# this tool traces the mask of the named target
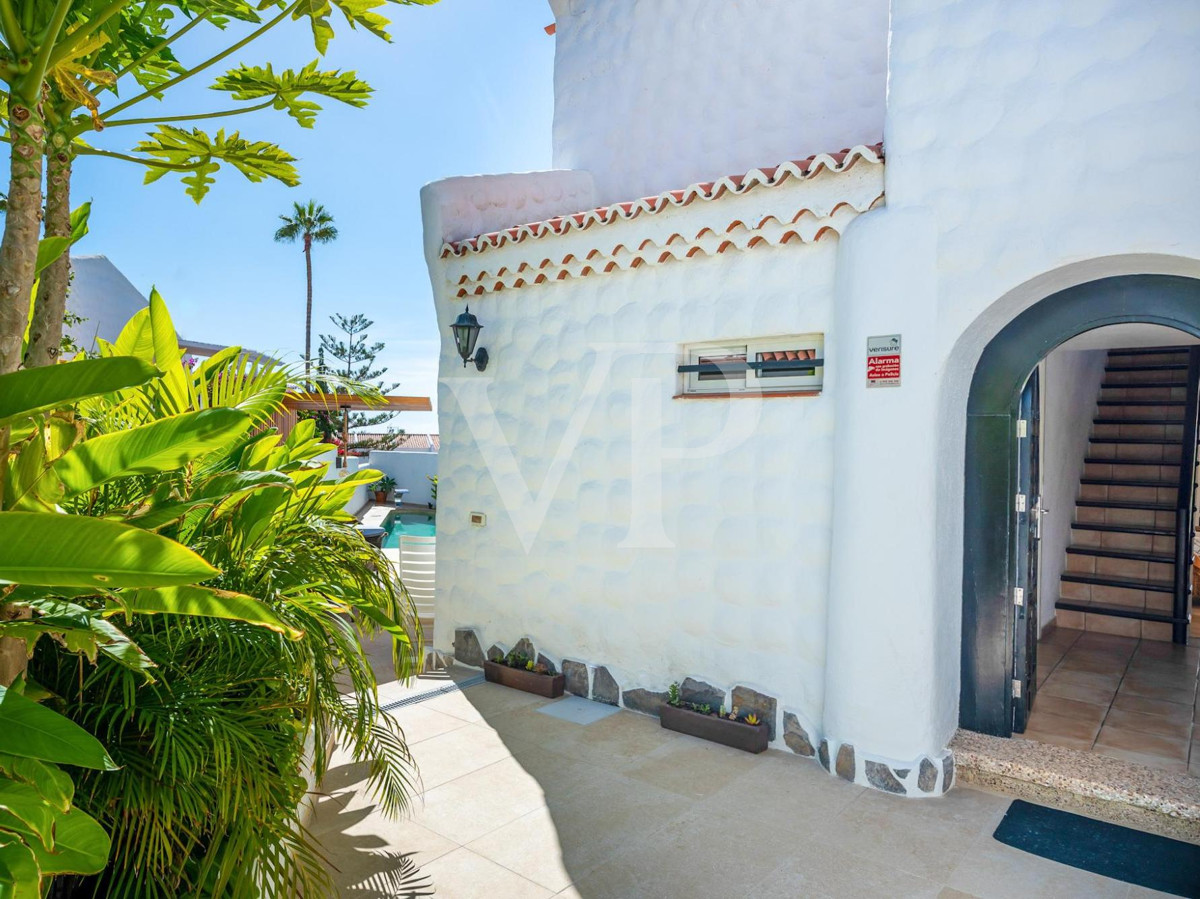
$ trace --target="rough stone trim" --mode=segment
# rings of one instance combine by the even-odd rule
[[[756,712],[769,726],[772,742],[780,736],[786,747],[799,757],[813,759],[829,773],[845,780],[898,796],[921,798],[941,796],[953,787],[955,780],[955,758],[950,748],[937,755],[899,761],[876,757],[851,744],[829,739],[796,712],[782,709],[782,728],[777,729],[780,712],[777,698],[744,685],[734,686],[727,703],[723,689],[689,675],[681,685],[681,695],[687,701]],[[667,692],[640,687],[629,688],[620,686],[608,667],[562,658],[561,669],[568,679],[567,690],[573,694],[640,713],[657,716]],[[477,629],[468,627],[455,629],[454,658],[458,663],[481,668],[485,656]],[[560,669],[546,653],[537,651],[532,640],[526,635],[513,648],[556,672]],[[501,644],[491,644],[485,658],[505,654]]]

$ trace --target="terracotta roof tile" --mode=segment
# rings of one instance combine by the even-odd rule
[[[760,187],[772,187],[780,185],[791,179],[805,179],[813,177],[822,171],[844,172],[860,161],[878,165],[885,159],[882,142],[867,146],[858,146],[833,153],[815,154],[803,160],[786,162],[777,166],[753,170],[742,175],[728,176],[714,181],[695,184],[680,190],[667,191],[656,196],[616,203],[608,206],[508,228],[453,242],[443,243],[441,258],[458,257],[471,253],[482,253],[505,244],[563,234],[575,229],[584,230],[594,225],[605,225],[620,220],[631,220],[643,214],[656,214],[672,206],[685,206],[697,199],[712,201],[724,195],[745,193]]]

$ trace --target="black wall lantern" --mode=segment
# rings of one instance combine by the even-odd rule
[[[488,361],[488,355],[486,349],[481,347],[476,351],[476,345],[481,327],[475,315],[471,314],[468,306],[464,312],[458,316],[451,326],[451,330],[454,337],[458,352],[464,363],[465,368],[469,362],[474,362],[478,371],[483,372],[486,368]]]

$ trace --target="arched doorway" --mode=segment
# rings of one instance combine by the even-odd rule
[[[1055,347],[1084,332],[1110,325],[1137,322],[1163,325],[1200,337],[1200,280],[1168,275],[1128,275],[1102,279],[1071,287],[1049,296],[1017,315],[985,347],[972,378],[967,408],[964,498],[961,675],[959,722],[963,728],[1006,737],[1013,733],[1014,649],[1022,614],[1014,602],[1020,542],[1016,501],[1020,476],[1018,426],[1023,391],[1039,362]]]

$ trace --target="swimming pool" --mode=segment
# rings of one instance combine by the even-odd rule
[[[383,544],[384,548],[398,548],[401,534],[412,536],[435,536],[436,532],[435,518],[431,515],[412,513],[397,514],[393,512],[384,523],[385,534]]]

